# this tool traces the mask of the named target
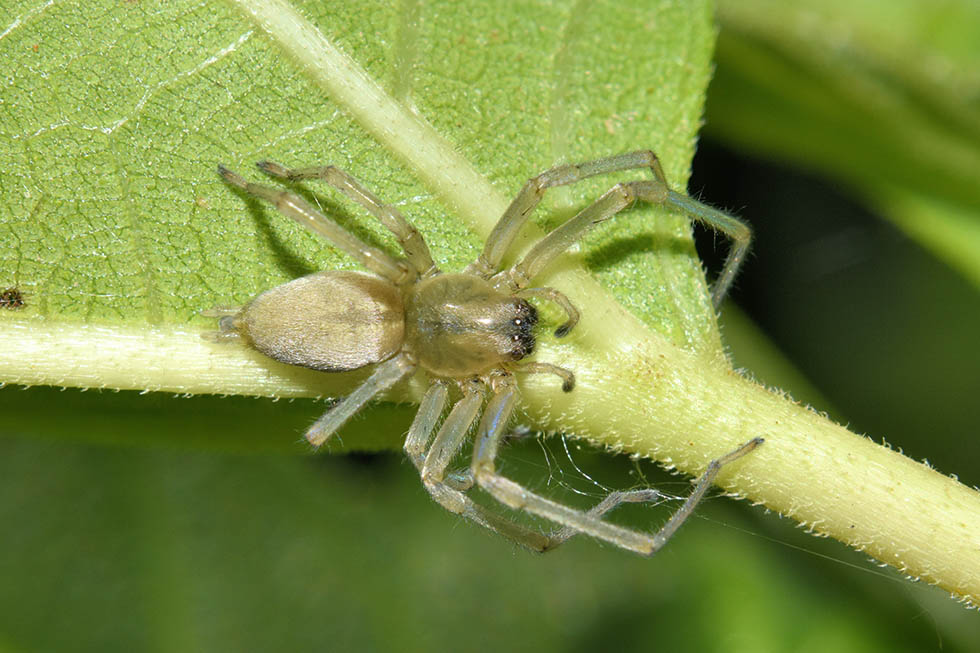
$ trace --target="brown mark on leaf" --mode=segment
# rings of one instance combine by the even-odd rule
[[[26,303],[22,292],[17,287],[11,287],[0,292],[0,308],[16,310],[24,307]]]

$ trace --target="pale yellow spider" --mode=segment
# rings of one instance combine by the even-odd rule
[[[534,352],[537,311],[526,299],[541,298],[557,303],[568,317],[554,334],[561,338],[576,325],[580,313],[563,293],[548,287],[529,287],[531,281],[556,257],[595,226],[641,200],[671,206],[731,238],[733,245],[712,293],[716,308],[732,281],[752,237],[746,224],[669,189],[657,157],[651,151],[638,151],[574,165],[556,166],[529,180],[500,219],[477,260],[460,273],[444,273],[435,266],[423,237],[395,208],[385,204],[344,171],[332,166],[291,170],[266,160],[257,165],[267,174],[289,180],[321,179],[363,206],[397,237],[405,256],[397,259],[354,236],[294,193],[251,183],[222,166],[218,170],[228,182],[272,204],[282,213],[320,235],[361,263],[370,272],[322,271],[270,289],[242,307],[217,307],[206,314],[220,318],[217,340],[239,340],[276,360],[329,373],[377,365],[370,377],[311,426],[305,438],[318,448],[369,400],[421,368],[431,381],[403,446],[432,497],[444,507],[539,552],[549,550],[577,533],[584,533],[647,556],[657,552],[691,514],[722,466],[744,455],[763,442],[760,437],[711,462],[686,501],[659,531],[648,535],[605,522],[602,515],[622,503],[654,500],[660,496],[654,489],[612,493],[589,511],[580,511],[534,493],[495,472],[496,454],[518,396],[515,373],[551,373],[560,376],[564,392],[574,390],[574,372],[548,363],[523,360]],[[595,175],[648,167],[654,178],[617,184],[584,210],[545,236],[516,265],[500,270],[503,256],[548,188],[571,184]],[[536,532],[474,502],[467,493],[476,484],[507,507],[525,510],[562,526],[552,534]],[[482,411],[470,466],[464,473],[452,474],[447,470]],[[433,439],[453,386],[462,392]]]

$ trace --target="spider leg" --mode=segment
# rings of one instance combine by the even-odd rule
[[[562,392],[569,392],[573,390],[575,385],[575,376],[572,371],[549,363],[534,361],[526,362],[523,361],[515,363],[508,364],[508,369],[521,373],[547,373],[559,376],[562,380]]]
[[[575,183],[593,176],[630,169],[649,168],[654,179],[641,182],[629,182],[616,186],[596,202],[544,237],[520,263],[509,270],[508,275],[515,290],[526,288],[530,280],[558,255],[583,236],[597,224],[608,219],[633,204],[637,199],[678,209],[691,219],[725,235],[732,243],[724,267],[712,287],[712,303],[717,308],[730,287],[750,245],[752,232],[746,223],[670,189],[658,159],[650,150],[642,150],[573,165],[556,166],[529,180],[518,194],[488,237],[484,250],[468,270],[487,278],[493,275],[507,250],[548,188]]]
[[[474,478],[477,459],[484,459],[491,456],[496,457],[496,451],[503,438],[504,429],[516,401],[516,391],[498,393],[488,405],[479,429],[479,439],[474,451],[474,463],[471,467],[469,477]],[[592,518],[599,519],[620,505],[627,503],[636,503],[656,501],[664,496],[657,490],[651,488],[612,492],[596,505],[585,513]],[[548,535],[548,544],[541,552],[551,551],[580,532],[567,526]],[[487,448],[482,451],[480,449],[481,443],[485,443]],[[494,435],[495,429],[499,434]]]
[[[524,186],[506,210],[487,239],[484,250],[468,270],[488,278],[498,269],[505,253],[511,245],[548,188],[572,184],[590,177],[617,171],[649,167],[654,177],[666,187],[665,177],[656,155],[649,151],[638,151],[576,164],[569,164],[553,167],[528,180]]]
[[[501,389],[489,403],[474,449],[472,467],[477,484],[502,503],[513,509],[522,509],[563,526],[551,539],[547,551],[577,533],[584,533],[609,542],[617,546],[645,555],[653,555],[661,548],[692,513],[723,466],[746,454],[762,443],[761,437],[752,440],[730,453],[710,463],[685,502],[660,530],[652,534],[642,533],[605,522],[601,518],[603,513],[627,501],[653,499],[650,495],[635,493],[613,493],[589,512],[581,511],[535,494],[513,481],[498,474],[495,469],[495,462],[504,426],[516,402],[516,391],[512,386]]]
[[[731,238],[733,243],[725,264],[712,290],[712,301],[717,308],[731,284],[750,244],[751,232],[748,226],[736,219],[671,190],[659,179],[618,183],[592,204],[544,237],[515,265],[506,272],[515,288],[522,289],[560,254],[598,225],[633,205],[639,199],[656,204],[669,204],[681,209],[691,218],[725,234]]]
[[[730,249],[722,270],[712,285],[711,291],[713,305],[717,310],[735,278],[751,244],[752,234],[751,228],[743,221],[695,200],[683,194],[668,189],[667,202],[680,210],[690,218],[728,237],[731,241]]]
[[[403,284],[413,282],[417,275],[414,269],[405,261],[396,259],[381,250],[371,246],[325,216],[296,194],[271,187],[248,182],[239,175],[222,166],[218,166],[218,171],[229,183],[242,189],[249,194],[273,204],[281,213],[321,236],[352,257],[373,272],[397,284]]]
[[[259,162],[257,166],[269,175],[293,181],[309,179],[319,179],[332,186],[365,208],[396,236],[409,262],[415,269],[420,277],[430,276],[438,272],[432,259],[426,242],[416,228],[398,211],[394,207],[383,202],[346,171],[331,165],[306,168],[287,168],[277,163],[267,160]]]
[[[403,449],[417,470],[421,473],[426,457],[426,451],[438,421],[446,406],[448,395],[448,384],[444,381],[434,381],[423,398],[406,438]],[[473,482],[468,468],[461,471],[449,472],[444,480],[446,484],[455,489],[465,492],[472,487]]]
[[[446,385],[437,381],[427,392],[409,432],[405,446],[406,453],[420,471],[424,485],[434,500],[445,508],[534,551],[543,551],[553,546],[551,540],[545,535],[516,523],[475,503],[464,491],[472,485],[463,474],[459,479],[447,478],[446,469],[463,442],[470,427],[476,419],[483,400],[483,383],[474,382],[464,386],[464,396],[456,403],[440,429],[427,454],[421,455],[447,402]]]
[[[419,406],[418,411],[408,432],[403,448],[408,457],[420,473],[425,461],[427,448],[438,421],[447,404],[448,394],[448,383],[441,381],[435,381],[427,390]]]
[[[483,400],[484,383],[476,380],[466,382],[463,387],[463,397],[455,404],[439,430],[427,452],[420,471],[424,483],[443,481],[447,467],[462,445],[470,427],[478,417]]]
[[[617,184],[589,206],[545,236],[517,263],[506,272],[516,288],[523,289],[529,285],[529,281],[540,274],[543,269],[559,255],[599,224],[634,204],[638,197],[658,204],[666,201],[668,189],[656,179],[646,181],[628,182]]]
[[[403,449],[406,454],[418,471],[421,472],[425,461],[428,444],[435,430],[436,425],[446,406],[448,395],[448,384],[444,381],[435,381],[429,388],[423,398],[406,438]],[[450,472],[444,480],[446,484],[455,489],[465,492],[473,486],[468,467],[464,472]]]
[[[480,443],[497,442],[490,447],[498,447],[503,435],[503,430],[508,421],[516,399],[516,394],[511,383],[510,391],[506,390],[497,393],[488,405],[478,430],[481,435],[474,452],[474,459],[496,454],[496,450],[479,452]],[[661,493],[653,489],[642,489],[638,490],[612,492],[585,514],[598,519],[617,507],[625,503],[651,502],[663,497]],[[534,547],[537,551],[546,552],[552,550],[580,532],[572,528],[566,527],[551,534],[539,534],[544,538],[545,544],[542,548]],[[470,467],[469,473],[461,476],[469,480],[471,486],[474,480],[474,466]],[[500,433],[492,438],[484,438],[484,434]]]
[[[493,476],[518,488],[516,483],[495,475],[494,464],[505,427],[516,403],[517,395],[516,388],[512,382],[503,382],[498,385],[498,390],[488,405],[478,430],[478,438],[474,446],[471,470],[476,482],[502,503],[511,507],[521,507],[504,500],[491,487],[494,481],[488,481],[489,477]],[[617,506],[628,501],[636,502],[655,499],[660,494],[652,491],[614,492],[588,512],[582,513],[556,503],[553,505],[578,513],[583,517],[618,530],[626,530],[600,521],[603,515]],[[550,551],[583,530],[569,525],[551,535],[544,535],[545,547],[538,549],[542,552]],[[563,524],[549,515],[541,515]]]
[[[319,447],[351,417],[375,396],[384,391],[415,370],[415,364],[406,354],[400,354],[376,366],[372,374],[356,389],[331,408],[306,431],[305,438],[315,447]]]
[[[643,503],[654,502],[666,496],[653,488],[624,491],[614,491],[610,493],[594,507],[585,513],[590,516],[600,518],[620,505],[631,503]],[[565,526],[550,535],[550,541],[549,551],[576,535],[581,533],[572,527]]]

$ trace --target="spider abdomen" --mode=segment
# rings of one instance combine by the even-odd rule
[[[404,310],[401,292],[393,283],[374,275],[353,271],[325,271],[303,277],[271,289],[255,297],[234,319],[234,328],[263,354],[285,363],[325,371],[341,371],[352,370],[388,359],[401,349],[404,339]]]
[[[506,362],[520,360],[532,352],[535,344],[533,329],[537,321],[537,311],[525,300],[498,292],[484,279],[468,274],[443,274],[417,282],[406,299],[405,343],[422,367],[437,376],[463,378],[481,374]]]

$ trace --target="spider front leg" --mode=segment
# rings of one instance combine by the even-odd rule
[[[505,425],[516,402],[516,390],[512,387],[501,390],[488,405],[473,452],[472,471],[477,484],[502,503],[514,509],[521,509],[550,520],[564,527],[553,537],[548,538],[550,550],[576,533],[587,534],[643,555],[652,555],[660,550],[695,509],[723,466],[747,454],[763,442],[761,438],[753,439],[732,452],[710,463],[685,502],[660,530],[652,534],[640,533],[601,520],[603,513],[627,501],[655,499],[654,495],[637,493],[613,493],[591,511],[584,512],[545,498],[498,474],[495,469],[495,461]]]
[[[667,202],[678,208],[690,218],[728,237],[732,242],[725,264],[711,288],[713,305],[717,310],[732,284],[751,244],[752,234],[751,228],[743,221],[695,200],[685,195],[668,190]]]
[[[723,268],[711,291],[713,306],[718,307],[731,285],[748,249],[752,232],[746,223],[670,189],[658,159],[650,150],[642,150],[574,165],[557,166],[529,180],[505,212],[487,240],[485,249],[469,269],[489,278],[499,266],[504,254],[548,188],[575,183],[596,175],[632,169],[649,168],[653,176],[652,180],[619,184],[592,205],[544,237],[520,263],[504,273],[513,290],[526,288],[530,280],[557,256],[598,224],[630,206],[638,199],[679,209],[690,218],[724,234],[733,242]]]
[[[748,226],[734,218],[669,189],[661,179],[619,183],[591,205],[541,239],[527,254],[524,258],[505,273],[516,288],[524,288],[554,259],[598,225],[633,205],[638,199],[657,204],[670,204],[683,210],[689,217],[729,236],[733,243],[725,264],[712,290],[713,306],[718,307],[731,284],[750,244],[751,232]]]
[[[467,270],[488,278],[499,268],[504,255],[548,188],[576,183],[590,177],[613,172],[641,168],[650,168],[654,177],[666,187],[665,177],[658,159],[650,150],[628,153],[577,164],[570,164],[553,167],[530,179],[521,190],[506,210],[487,239],[484,250]]]

